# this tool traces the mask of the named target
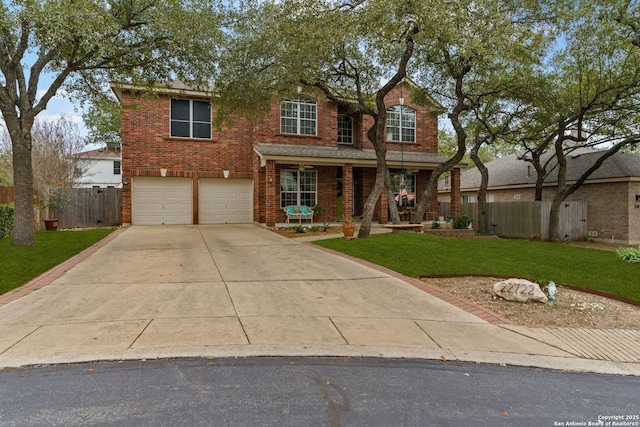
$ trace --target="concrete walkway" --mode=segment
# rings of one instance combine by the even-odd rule
[[[631,375],[640,375],[640,331],[551,330],[519,327],[507,324],[492,313],[418,281],[305,243],[277,235],[257,225],[223,225],[219,226],[185,226],[133,227],[124,229],[77,258],[22,288],[0,298],[0,367],[105,360],[147,359],[165,357],[323,356],[356,356],[459,360]]]

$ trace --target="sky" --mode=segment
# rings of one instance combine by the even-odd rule
[[[73,103],[63,95],[65,94],[59,91],[50,101],[47,106],[46,110],[42,112],[38,115],[38,119],[48,121],[55,120],[64,115],[78,125],[85,136],[87,131],[82,118],[82,112],[79,106]],[[42,96],[50,85],[52,81],[52,77],[49,75],[43,74],[40,80],[38,91],[38,99]]]

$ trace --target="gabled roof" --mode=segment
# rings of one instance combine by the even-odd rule
[[[330,165],[335,165],[347,163],[364,166],[376,166],[376,155],[373,149],[362,149],[346,146],[307,146],[259,143],[254,147],[254,151],[264,160],[275,160],[279,163],[306,163]],[[449,159],[436,153],[387,151],[387,161],[390,167],[398,167],[403,164],[407,167],[433,168]]]
[[[120,102],[122,101],[122,92],[129,91],[151,91],[165,94],[187,96],[209,97],[215,93],[215,84],[211,83],[207,87],[201,88],[197,88],[190,86],[179,80],[175,80],[166,84],[157,86],[152,88],[126,83],[112,83],[111,88]],[[421,101],[426,103],[430,106],[433,113],[439,115],[447,111],[442,105],[429,95],[426,89],[419,86],[408,77],[404,77],[396,86],[400,86],[405,84],[420,92],[421,96]]]
[[[212,84],[204,88],[196,88],[189,86],[183,82],[178,80],[173,81],[163,85],[158,85],[152,88],[143,86],[126,83],[112,83],[110,87],[120,102],[122,102],[122,93],[127,91],[152,92],[172,95],[200,97],[211,97],[216,87]]]
[[[489,188],[519,186],[526,186],[535,185],[537,175],[532,164],[518,158],[518,154],[511,154],[485,164],[489,171]],[[618,180],[628,178],[640,178],[640,156],[622,153],[616,153],[608,159],[589,177],[588,181],[601,180]],[[590,167],[591,167],[604,152],[592,150],[582,150],[567,155],[567,181],[575,181]],[[476,167],[465,171],[461,175],[461,189],[469,190],[479,188],[482,177]],[[555,184],[557,180],[557,168],[554,169],[545,180],[545,184]],[[555,159],[550,167],[557,165]],[[548,154],[545,158],[549,158],[552,154]]]
[[[112,159],[116,160],[121,158],[121,154],[110,150],[106,148],[101,148],[87,151],[79,153],[75,156],[76,158],[97,159]]]

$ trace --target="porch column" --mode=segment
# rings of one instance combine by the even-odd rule
[[[461,214],[461,205],[460,178],[461,172],[459,168],[454,168],[451,172],[451,214],[454,218]]]
[[[277,212],[279,209],[277,195],[277,190],[276,167],[275,160],[266,160],[265,187],[266,185],[265,194],[266,210],[265,214],[267,226],[272,227],[276,225],[277,217]]]
[[[343,220],[347,218],[352,218],[353,208],[353,197],[354,193],[353,184],[353,164],[346,164],[342,166],[343,170],[342,172],[343,182]]]

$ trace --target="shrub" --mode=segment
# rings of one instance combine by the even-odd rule
[[[48,209],[50,214],[52,210],[68,211],[71,210],[71,197],[68,193],[61,189],[52,189],[43,191],[43,195],[39,197],[40,205],[40,209]]]
[[[431,226],[432,229],[440,229],[441,227],[440,222],[437,220],[433,221],[433,222]]]
[[[323,231],[326,232],[330,227],[330,223],[326,222],[325,221],[322,225]]]
[[[466,215],[465,214],[461,214],[453,219],[453,228],[456,229],[466,229],[472,223],[472,219]]]
[[[309,227],[308,231],[312,232],[316,232],[320,231],[320,227],[318,226],[313,226]]]
[[[627,262],[636,263],[640,262],[640,245],[638,249],[630,248],[618,248],[616,252],[620,259]]]
[[[13,227],[14,209],[13,205],[0,205],[0,239],[4,237],[12,234]]]

